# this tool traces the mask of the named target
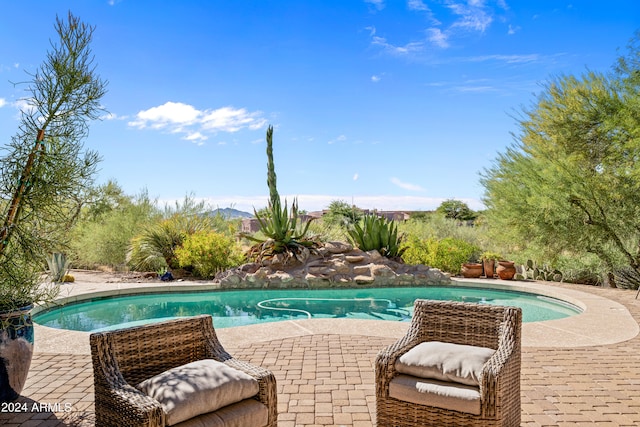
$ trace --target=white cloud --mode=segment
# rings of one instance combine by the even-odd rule
[[[452,1],[447,5],[452,12],[460,17],[452,25],[452,27],[459,27],[468,30],[472,30],[480,32],[484,32],[493,21],[490,11],[486,7],[483,0],[470,0],[467,4],[459,2],[454,2]]]
[[[438,28],[431,28],[427,30],[428,40],[433,44],[439,47],[444,48],[448,48],[449,46],[448,40],[448,36],[444,33]]]
[[[388,42],[386,38],[377,36],[372,36],[372,44],[375,45],[380,46],[387,52],[391,54],[396,55],[403,56],[422,51],[424,48],[424,43],[421,41],[408,43],[403,46],[398,45],[394,45]]]
[[[502,0],[495,0],[491,2],[484,0],[440,0],[446,9],[437,16],[428,6],[424,0],[407,0],[407,8],[411,11],[422,13],[426,12],[427,20],[432,27],[425,30],[426,35],[419,39],[403,45],[390,43],[386,37],[376,36],[376,27],[366,27],[370,32],[371,44],[382,48],[385,52],[395,55],[408,55],[415,54],[425,51],[428,45],[444,48],[450,47],[449,40],[455,37],[464,37],[471,33],[484,33],[492,24],[499,9],[508,10],[506,3]],[[518,28],[510,27],[509,34],[513,34]]]
[[[5,99],[4,98],[0,98],[0,108],[5,107],[3,106],[7,105],[7,103]]]
[[[181,103],[169,102],[164,103],[166,104],[141,111],[137,115],[137,120],[128,124],[141,128],[145,128],[149,126],[154,127],[165,127],[178,124],[182,125],[194,123],[202,113],[195,109],[193,106]]]
[[[381,79],[381,77],[377,75],[373,75],[372,77],[371,75],[371,81],[375,83],[379,82]]]
[[[208,137],[199,132],[193,132],[182,138],[182,139],[190,141],[204,141],[208,139]]]
[[[509,64],[539,62],[542,58],[542,56],[538,54],[522,54],[520,55],[489,55],[470,57],[464,59],[465,62],[478,62],[493,61],[504,62]]]
[[[190,105],[178,102],[167,102],[162,105],[138,112],[135,119],[127,124],[138,129],[153,129],[178,134],[184,134],[183,139],[194,141],[202,141],[208,139],[207,134],[215,134],[219,132],[233,133],[244,129],[255,130],[263,128],[267,122],[260,111],[250,112],[243,108],[238,109],[228,106],[213,110],[199,110]]]
[[[407,5],[410,10],[423,11],[428,11],[429,9],[426,4],[424,4],[422,0],[408,0]]]
[[[260,117],[262,112],[255,112],[251,113],[244,109],[235,109],[232,107],[223,107],[205,114],[202,118],[202,124],[204,129],[216,131],[232,132],[236,132],[244,128],[248,128],[252,130],[256,130],[264,127],[266,123],[266,119]]]
[[[358,172],[357,174],[356,172],[353,177],[353,180],[356,181],[358,180],[359,176]]]
[[[334,144],[338,142],[342,142],[347,140],[347,138],[345,135],[341,135],[337,137],[329,141],[328,140],[328,144]]]
[[[375,9],[380,10],[382,10],[385,6],[384,0],[365,0],[365,3],[372,5]]]
[[[420,186],[415,184],[407,183],[406,183],[395,177],[392,177],[390,180],[393,184],[403,189],[411,191],[426,191]]]

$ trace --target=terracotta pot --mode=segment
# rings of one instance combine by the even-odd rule
[[[463,264],[462,263],[461,272],[464,278],[478,278],[482,275],[483,269],[482,264],[476,263],[467,263]]]
[[[516,273],[516,268],[514,262],[508,261],[499,261],[497,266],[496,272],[499,278],[503,280],[512,280]]]
[[[485,277],[488,278],[494,278],[495,266],[495,260],[493,259],[484,259],[483,261],[484,273]]]

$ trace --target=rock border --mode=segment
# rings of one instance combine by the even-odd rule
[[[409,265],[383,257],[377,250],[363,251],[343,242],[329,242],[309,255],[304,262],[294,259],[286,260],[284,256],[278,256],[260,263],[250,263],[219,273],[214,280],[224,289],[263,288],[330,288],[364,286],[369,287],[444,285],[452,284],[450,276],[437,269],[424,265]]]

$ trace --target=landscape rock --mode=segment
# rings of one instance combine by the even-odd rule
[[[425,265],[409,265],[383,257],[377,250],[365,252],[353,247],[349,244],[340,242],[328,242],[314,253],[309,253],[304,263],[295,259],[285,260],[283,256],[259,263],[248,263],[236,268],[219,273],[214,280],[223,288],[317,288],[363,286],[379,287],[386,286],[421,286],[449,284],[451,280],[447,274]]]

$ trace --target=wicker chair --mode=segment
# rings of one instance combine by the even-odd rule
[[[513,427],[520,426],[521,414],[520,395],[521,333],[522,313],[520,308],[444,301],[416,300],[411,326],[404,337],[378,354],[375,363],[377,427],[440,426],[490,426]],[[475,411],[462,410],[454,405],[443,405],[434,403],[440,396],[433,399],[433,386],[457,387],[458,383],[444,383],[405,375],[397,371],[399,358],[418,345],[433,345],[447,342],[450,347],[461,348],[450,344],[483,348],[491,354],[477,364],[477,386],[469,387],[474,396]],[[414,403],[390,396],[390,383],[405,383],[410,395]],[[446,364],[449,356],[441,356]],[[442,388],[435,393],[441,395]],[[397,397],[399,393],[391,392]]]
[[[225,372],[230,367],[249,375],[237,373],[253,385],[251,391],[258,389],[257,394],[238,403],[195,418],[199,425],[220,425],[220,420],[202,419],[202,417],[218,417],[219,411],[226,411],[221,417],[226,420],[241,415],[245,408],[237,405],[244,405],[248,408],[258,407],[264,420],[266,405],[267,420],[266,427],[275,427],[277,423],[276,377],[269,371],[235,359],[226,352],[218,340],[213,325],[211,315],[202,315],[194,317],[177,319],[130,328],[91,334],[90,341],[94,374],[96,426],[130,427],[137,426],[153,427],[167,425],[167,414],[159,402],[134,387],[145,380],[192,362],[217,363],[209,359],[222,362],[227,366],[219,365]],[[258,381],[257,388],[252,377]]]

